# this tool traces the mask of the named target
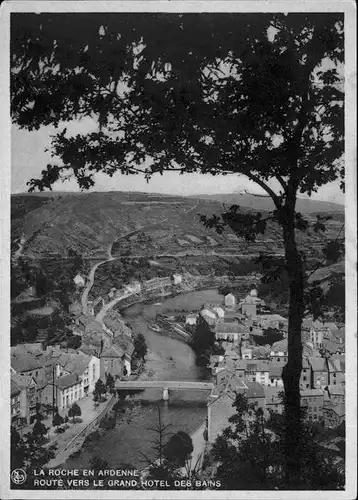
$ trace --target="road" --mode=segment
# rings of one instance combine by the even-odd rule
[[[82,306],[82,310],[84,315],[88,315],[88,297],[89,293],[93,286],[95,277],[96,270],[103,264],[120,258],[121,256],[113,257],[112,252],[112,248],[114,243],[118,241],[126,239],[138,233],[147,231],[160,226],[170,218],[168,216],[158,223],[150,225],[146,227],[140,228],[129,232],[124,235],[119,237],[115,242],[109,245],[107,249],[108,255],[108,259],[99,262],[93,265],[92,269],[91,269],[87,278],[87,282],[82,295],[81,300]],[[105,316],[109,310],[121,300],[131,295],[130,294],[119,297],[104,305],[101,311],[97,314],[96,319],[102,323]],[[200,204],[198,203],[184,213],[187,214],[194,210]],[[130,256],[125,258],[131,258]]]

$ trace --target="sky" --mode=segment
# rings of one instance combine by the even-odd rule
[[[97,174],[95,178],[95,185],[92,191],[131,191],[152,192],[166,194],[187,195],[204,194],[243,193],[264,194],[263,190],[247,178],[238,175],[216,176],[197,174],[189,174],[181,175],[175,172],[167,172],[162,175],[154,175],[148,184],[143,176],[123,175],[119,173],[111,178],[102,174]],[[32,178],[39,178],[42,171],[48,163],[55,163],[49,152],[45,152],[45,148],[50,148],[51,144],[50,136],[56,131],[53,127],[42,127],[37,131],[30,132],[19,129],[16,125],[12,125],[11,138],[11,193],[27,192],[28,188],[25,183]],[[325,185],[316,193],[312,195],[311,199],[344,204],[344,195],[339,188],[339,181]],[[79,121],[74,121],[66,124],[68,134],[86,133],[97,130],[97,125],[90,117]],[[56,191],[80,191],[75,181],[71,180],[64,182],[58,181],[52,188]]]

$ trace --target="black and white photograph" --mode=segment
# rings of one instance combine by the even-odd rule
[[[351,2],[144,2],[14,2],[3,3],[0,26],[5,42],[1,55],[2,142],[1,189],[1,366],[2,498],[322,498],[351,499],[356,498],[356,391],[357,345],[356,242],[355,5]]]

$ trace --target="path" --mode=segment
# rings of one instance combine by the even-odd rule
[[[82,298],[82,309],[84,314],[87,315],[88,313],[88,295],[93,285],[94,281],[95,273],[98,267],[103,263],[118,259],[119,257],[112,257],[112,249],[114,243],[110,244],[108,250],[109,258],[94,265],[90,272],[88,277],[89,281],[83,293]],[[103,324],[104,317],[118,302],[134,294],[130,293],[125,293],[118,297],[117,297],[107,304],[105,304],[96,316],[96,320]],[[144,232],[160,226],[170,218],[168,216],[158,223],[154,224],[141,228],[132,231],[127,233],[116,240],[116,242],[130,237],[140,232]],[[194,210],[199,205],[197,204],[191,208],[184,213],[187,214]]]

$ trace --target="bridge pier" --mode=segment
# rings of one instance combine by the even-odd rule
[[[163,401],[168,401],[169,399],[169,389],[167,388],[163,388],[163,393],[162,397]]]

